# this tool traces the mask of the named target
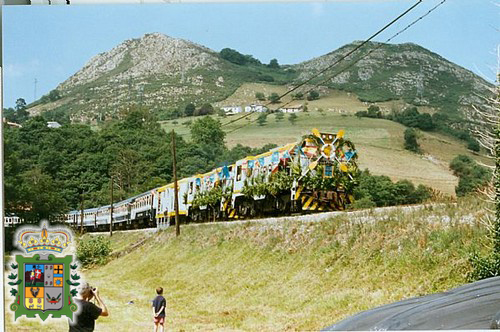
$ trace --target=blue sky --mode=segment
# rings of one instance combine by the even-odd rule
[[[84,66],[89,59],[97,54],[111,49],[126,39],[137,38],[147,33],[158,32],[174,37],[186,39],[217,51],[229,47],[253,56],[266,63],[273,58],[277,58],[280,64],[295,64],[330,52],[354,40],[364,40],[417,1],[344,1],[323,2],[185,3],[169,4],[121,5],[21,6],[6,6],[2,8],[3,23],[4,107],[13,107],[17,98],[22,97],[29,103],[33,101],[35,96],[34,80],[37,79],[36,98],[41,97]],[[500,9],[495,0],[448,0],[442,6],[396,39],[392,43],[413,42],[425,47],[493,82],[497,62],[496,49],[500,42]],[[437,4],[441,0],[425,0],[422,4],[375,40],[384,41],[402,28]]]

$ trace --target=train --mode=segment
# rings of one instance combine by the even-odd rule
[[[329,211],[342,210],[354,201],[353,192],[358,182],[359,172],[357,164],[358,154],[353,143],[345,137],[344,129],[332,134],[313,129],[311,133],[303,136],[299,141],[281,146],[255,156],[248,156],[232,164],[219,167],[204,174],[198,174],[178,181],[178,214],[181,223],[232,220],[318,211]],[[66,224],[75,227],[83,227],[87,231],[102,231],[109,230],[111,222],[114,230],[169,226],[173,222],[175,215],[174,183],[170,183],[113,204],[99,207],[70,211],[64,217]]]

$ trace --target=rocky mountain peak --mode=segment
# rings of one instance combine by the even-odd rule
[[[214,51],[200,45],[181,39],[174,38],[160,33],[149,33],[140,38],[127,40],[107,52],[101,53],[92,58],[83,68],[59,85],[57,89],[63,92],[79,85],[84,85],[99,79],[106,78],[109,83],[117,83],[146,78],[156,75],[167,76],[172,76],[198,67],[217,66],[219,59]]]

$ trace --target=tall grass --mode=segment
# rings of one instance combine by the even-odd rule
[[[180,237],[176,238],[173,229],[151,234],[143,245],[103,266],[83,272],[85,279],[100,288],[111,313],[110,318],[100,318],[96,324],[100,331],[147,331],[152,327],[149,301],[155,297],[154,289],[162,285],[167,302],[167,331],[215,330],[226,331],[265,331],[318,330],[357,312],[406,298],[447,290],[463,283],[470,268],[468,259],[470,251],[484,246],[486,232],[478,222],[480,202],[462,199],[458,204],[431,205],[421,209],[401,208],[381,210],[367,210],[361,213],[341,214],[329,220],[320,222],[300,222],[292,220],[225,224],[211,224],[182,227]],[[145,237],[144,233],[131,233],[124,236],[114,236],[110,239],[119,244],[115,248],[123,251],[124,238],[135,243],[134,235]]]

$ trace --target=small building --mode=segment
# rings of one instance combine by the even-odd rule
[[[299,104],[301,105],[293,105],[286,107],[278,109],[278,111],[285,113],[296,113],[302,111],[303,111],[303,105]]]
[[[245,106],[245,112],[249,113],[250,112],[259,112],[259,113],[263,112],[267,112],[268,110],[268,108],[262,105],[258,104],[250,104],[252,105]]]
[[[62,125],[57,122],[51,121],[50,121],[48,122],[47,123],[47,127],[52,128],[60,128],[61,126]]]
[[[19,123],[11,122],[7,121],[7,120],[4,116],[3,121],[7,126],[12,127],[18,128],[22,128],[22,125],[18,124]]]
[[[239,113],[241,113],[243,111],[241,106],[224,106],[220,108],[227,114],[225,115],[233,115]]]

